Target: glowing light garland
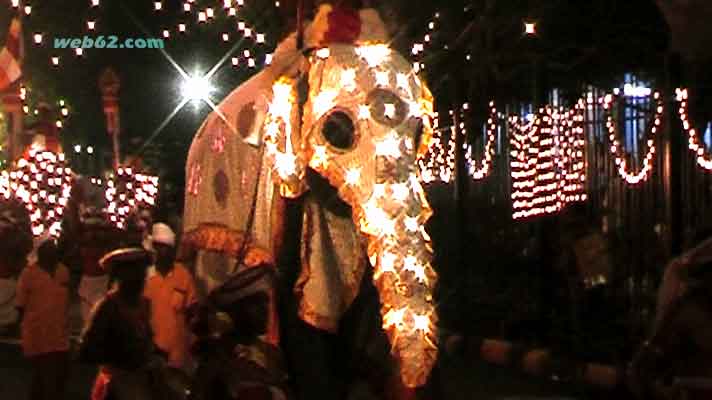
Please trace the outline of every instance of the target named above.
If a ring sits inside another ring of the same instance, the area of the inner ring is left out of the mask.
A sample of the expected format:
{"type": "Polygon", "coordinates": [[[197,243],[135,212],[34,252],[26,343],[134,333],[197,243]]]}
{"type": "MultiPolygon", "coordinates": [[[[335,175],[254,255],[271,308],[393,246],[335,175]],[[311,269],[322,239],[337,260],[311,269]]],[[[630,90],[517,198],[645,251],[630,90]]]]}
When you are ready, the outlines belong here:
{"type": "Polygon", "coordinates": [[[534,192],[537,176],[539,131],[542,120],[537,116],[530,122],[523,124],[520,117],[514,116],[509,119],[511,134],[510,138],[511,150],[511,159],[510,164],[512,183],[513,218],[517,219],[527,217],[541,213],[540,210],[535,210],[533,201],[535,197],[534,192]]]}
{"type": "MultiPolygon", "coordinates": [[[[497,127],[497,111],[494,102],[490,102],[489,105],[490,111],[490,115],[487,121],[486,133],[487,139],[484,149],[484,158],[482,161],[480,166],[478,166],[479,163],[473,159],[472,147],[468,145],[466,155],[466,161],[468,165],[468,171],[471,177],[475,180],[479,180],[483,179],[489,175],[495,151],[494,146],[497,127]]],[[[463,135],[466,135],[466,128],[464,123],[461,123],[461,130],[463,135]]]]}
{"type": "MultiPolygon", "coordinates": [[[[436,114],[434,121],[434,133],[427,154],[418,161],[422,181],[427,184],[437,181],[448,183],[453,181],[456,160],[455,136],[458,132],[453,125],[448,128],[440,128],[440,119],[436,114]],[[450,135],[447,139],[443,137],[443,132],[450,130],[450,135]]],[[[475,180],[482,180],[490,174],[495,151],[494,147],[496,139],[496,135],[498,115],[494,102],[489,102],[490,115],[487,121],[486,130],[487,140],[484,147],[483,161],[474,160],[472,149],[469,145],[465,145],[467,172],[475,180]]],[[[460,134],[467,135],[466,123],[460,122],[460,134]]],[[[469,104],[463,104],[463,111],[469,110],[469,104]]],[[[454,111],[450,110],[448,115],[453,116],[454,111]]]]}
{"type": "Polygon", "coordinates": [[[689,118],[688,103],[688,89],[682,89],[678,88],[676,91],[676,100],[681,103],[678,113],[684,129],[688,135],[688,148],[696,158],[697,163],[705,172],[712,172],[712,154],[706,155],[704,146],[700,143],[697,130],[692,125],[689,118]]]}
{"type": "Polygon", "coordinates": [[[14,197],[22,201],[29,212],[31,220],[33,235],[38,236],[48,233],[55,237],[59,236],[64,209],[68,201],[73,181],[72,171],[66,164],[64,155],[35,149],[30,149],[28,156],[19,159],[15,168],[10,171],[3,171],[0,177],[0,194],[7,199],[14,197]]]}
{"type": "Polygon", "coordinates": [[[107,203],[106,213],[109,218],[118,228],[122,229],[126,227],[126,219],[133,210],[139,208],[150,208],[155,207],[158,193],[158,187],[159,181],[158,177],[137,173],[130,167],[119,167],[115,174],[107,179],[105,195],[107,203]]]}
{"type": "Polygon", "coordinates": [[[559,192],[559,199],[565,203],[577,201],[586,200],[585,187],[586,176],[585,173],[585,160],[584,156],[585,144],[584,119],[585,103],[582,98],[576,104],[572,110],[567,110],[559,121],[558,129],[559,131],[555,138],[558,151],[557,163],[561,185],[559,192]]]}
{"type": "Polygon", "coordinates": [[[615,163],[617,167],[618,174],[630,185],[636,185],[646,181],[651,174],[656,150],[655,143],[656,134],[661,124],[661,120],[663,112],[663,101],[659,92],[654,92],[653,96],[656,101],[656,106],[649,137],[647,143],[648,149],[643,161],[643,165],[637,173],[630,172],[627,165],[620,141],[617,138],[617,129],[616,122],[612,115],[612,106],[616,96],[610,94],[603,97],[600,101],[608,114],[606,125],[609,135],[610,147],[610,151],[615,157],[615,163]]]}
{"type": "Polygon", "coordinates": [[[433,41],[433,36],[437,27],[437,22],[440,17],[440,13],[436,13],[433,18],[428,24],[427,28],[427,32],[424,36],[422,42],[414,43],[411,49],[411,53],[417,60],[413,65],[414,72],[418,72],[426,67],[422,61],[422,56],[427,48],[433,41]]]}
{"type": "Polygon", "coordinates": [[[513,218],[518,219],[559,212],[570,202],[586,200],[585,187],[584,128],[584,100],[579,100],[571,111],[548,106],[539,110],[530,122],[524,123],[519,116],[509,117],[511,154],[510,164],[512,184],[513,218]]]}
{"type": "MultiPolygon", "coordinates": [[[[420,175],[423,182],[427,184],[437,180],[448,181],[452,169],[448,169],[449,163],[446,162],[445,156],[444,141],[442,131],[439,126],[439,120],[436,113],[433,124],[433,136],[431,139],[427,153],[418,160],[418,166],[420,170],[420,175]]],[[[454,168],[454,164],[451,166],[454,168]]]]}
{"type": "MultiPolygon", "coordinates": [[[[237,17],[239,8],[244,6],[244,0],[216,0],[214,7],[198,8],[193,0],[184,0],[180,8],[183,13],[183,18],[190,17],[198,24],[207,24],[218,20],[217,10],[222,9],[226,16],[233,19],[237,17]]],[[[266,45],[266,34],[257,31],[243,20],[239,20],[235,25],[237,31],[242,35],[236,35],[235,39],[226,32],[220,32],[219,34],[223,41],[250,39],[257,45],[266,45]]],[[[88,31],[93,32],[97,30],[96,21],[98,17],[94,15],[101,5],[99,0],[88,0],[89,17],[84,25],[88,31]]],[[[159,1],[147,2],[156,14],[165,13],[168,6],[165,2],[159,1]]],[[[184,20],[175,25],[177,33],[185,34],[188,30],[188,26],[184,20]]],[[[156,36],[167,40],[171,38],[171,30],[163,27],[156,36]]],[[[44,46],[43,33],[35,32],[33,43],[37,46],[44,46]]],[[[249,56],[245,64],[252,68],[257,66],[256,58],[249,56]]],[[[53,66],[60,66],[60,57],[52,54],[50,61],[53,66]]],[[[77,57],[85,57],[85,50],[79,49],[71,49],[77,57]]],[[[12,0],[10,4],[12,8],[18,9],[20,5],[19,0],[12,0]]],[[[26,15],[30,15],[33,7],[27,5],[22,8],[26,15]]],[[[265,66],[271,62],[271,55],[267,54],[265,58],[265,66]]],[[[275,2],[275,7],[279,7],[279,2],[275,2]]]]}

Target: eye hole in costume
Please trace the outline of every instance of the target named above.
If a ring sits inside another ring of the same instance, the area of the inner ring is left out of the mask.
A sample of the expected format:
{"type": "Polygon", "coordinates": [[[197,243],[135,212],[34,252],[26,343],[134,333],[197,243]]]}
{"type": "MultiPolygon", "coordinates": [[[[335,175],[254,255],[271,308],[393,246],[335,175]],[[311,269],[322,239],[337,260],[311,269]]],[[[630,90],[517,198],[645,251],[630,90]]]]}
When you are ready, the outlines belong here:
{"type": "Polygon", "coordinates": [[[399,125],[404,121],[408,114],[409,110],[408,104],[401,99],[395,92],[386,89],[378,88],[371,91],[366,99],[371,112],[371,117],[379,123],[391,127],[395,127],[399,125]]]}
{"type": "Polygon", "coordinates": [[[349,115],[341,111],[335,111],[328,116],[325,121],[322,128],[322,134],[327,142],[336,149],[343,150],[348,150],[353,148],[356,142],[355,126],[349,115]]]}

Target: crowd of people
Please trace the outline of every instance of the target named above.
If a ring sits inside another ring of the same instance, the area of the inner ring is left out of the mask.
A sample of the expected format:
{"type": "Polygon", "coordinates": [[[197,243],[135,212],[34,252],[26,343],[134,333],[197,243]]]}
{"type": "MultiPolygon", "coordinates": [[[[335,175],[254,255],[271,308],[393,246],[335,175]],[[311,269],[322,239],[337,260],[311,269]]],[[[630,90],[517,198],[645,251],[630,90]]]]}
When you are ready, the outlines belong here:
{"type": "Polygon", "coordinates": [[[154,399],[217,399],[221,398],[284,399],[286,375],[279,350],[258,338],[266,333],[268,292],[274,283],[272,268],[257,268],[238,274],[219,290],[199,300],[195,279],[190,269],[177,260],[176,234],[167,224],[157,223],[143,229],[143,234],[113,243],[90,229],[80,241],[81,278],[73,286],[71,270],[63,264],[61,244],[51,238],[39,239],[18,276],[0,276],[0,286],[5,285],[11,289],[0,307],[0,321],[7,335],[18,327],[22,350],[32,370],[30,400],[63,399],[73,362],[98,366],[95,381],[88,396],[91,400],[154,399]],[[77,343],[71,342],[72,305],[77,305],[81,312],[83,329],[77,343]]]}
{"type": "MultiPolygon", "coordinates": [[[[31,400],[62,398],[73,360],[99,367],[90,395],[91,400],[148,399],[286,399],[288,395],[286,369],[279,349],[257,338],[266,333],[268,321],[269,288],[274,285],[274,269],[255,268],[238,274],[224,285],[207,295],[199,293],[191,270],[176,260],[176,234],[167,224],[157,223],[142,236],[113,247],[88,237],[81,248],[82,274],[76,295],[79,299],[84,328],[76,349],[70,341],[70,309],[73,298],[70,269],[62,263],[60,247],[54,239],[40,241],[17,279],[0,274],[0,326],[7,327],[18,321],[23,353],[32,369],[31,400]]],[[[658,315],[649,340],[642,346],[629,368],[627,385],[641,398],[677,399],[682,392],[689,398],[709,398],[712,360],[712,239],[703,234],[695,248],[669,263],[659,292],[658,315]]]]}
{"type": "MultiPolygon", "coordinates": [[[[127,373],[154,364],[189,373],[195,367],[190,358],[191,335],[188,327],[187,310],[197,301],[194,280],[186,268],[176,261],[176,235],[167,224],[156,223],[145,246],[120,249],[105,254],[101,245],[88,245],[81,248],[83,269],[78,291],[84,327],[78,353],[80,361],[101,365],[91,399],[99,400],[105,398],[109,381],[118,398],[145,398],[133,393],[121,393],[121,390],[142,390],[145,386],[134,384],[142,375],[127,373]]],[[[71,298],[70,271],[61,261],[57,242],[49,237],[40,242],[35,252],[37,260],[30,260],[16,281],[11,277],[4,277],[2,284],[11,287],[3,293],[13,293],[0,310],[1,321],[8,331],[14,322],[19,322],[22,349],[32,368],[31,399],[54,399],[61,398],[70,368],[70,304],[71,298]]]]}

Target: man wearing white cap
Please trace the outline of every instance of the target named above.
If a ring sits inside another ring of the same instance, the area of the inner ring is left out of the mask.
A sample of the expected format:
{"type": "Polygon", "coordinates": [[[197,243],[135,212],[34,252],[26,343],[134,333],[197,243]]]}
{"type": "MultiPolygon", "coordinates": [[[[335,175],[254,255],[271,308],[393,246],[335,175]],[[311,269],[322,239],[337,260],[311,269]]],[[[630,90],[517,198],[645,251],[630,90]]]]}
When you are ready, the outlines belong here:
{"type": "Polygon", "coordinates": [[[186,370],[189,366],[189,350],[190,335],[187,323],[186,312],[191,305],[197,301],[194,279],[188,270],[180,264],[175,262],[175,234],[168,225],[161,223],[153,224],[152,235],[152,246],[155,253],[155,265],[150,268],[148,272],[144,294],[151,302],[151,323],[154,333],[154,342],[162,350],[167,353],[169,366],[186,370]]]}

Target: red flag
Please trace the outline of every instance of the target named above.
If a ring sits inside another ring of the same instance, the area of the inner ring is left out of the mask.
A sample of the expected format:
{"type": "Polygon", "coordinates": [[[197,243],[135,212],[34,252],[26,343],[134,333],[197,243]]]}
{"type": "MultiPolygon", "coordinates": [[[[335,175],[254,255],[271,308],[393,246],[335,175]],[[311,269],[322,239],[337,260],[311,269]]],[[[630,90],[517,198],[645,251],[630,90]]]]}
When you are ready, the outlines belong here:
{"type": "Polygon", "coordinates": [[[21,22],[19,18],[14,18],[11,23],[5,46],[0,53],[0,91],[5,89],[21,77],[22,73],[21,66],[23,55],[23,48],[21,22]]]}

